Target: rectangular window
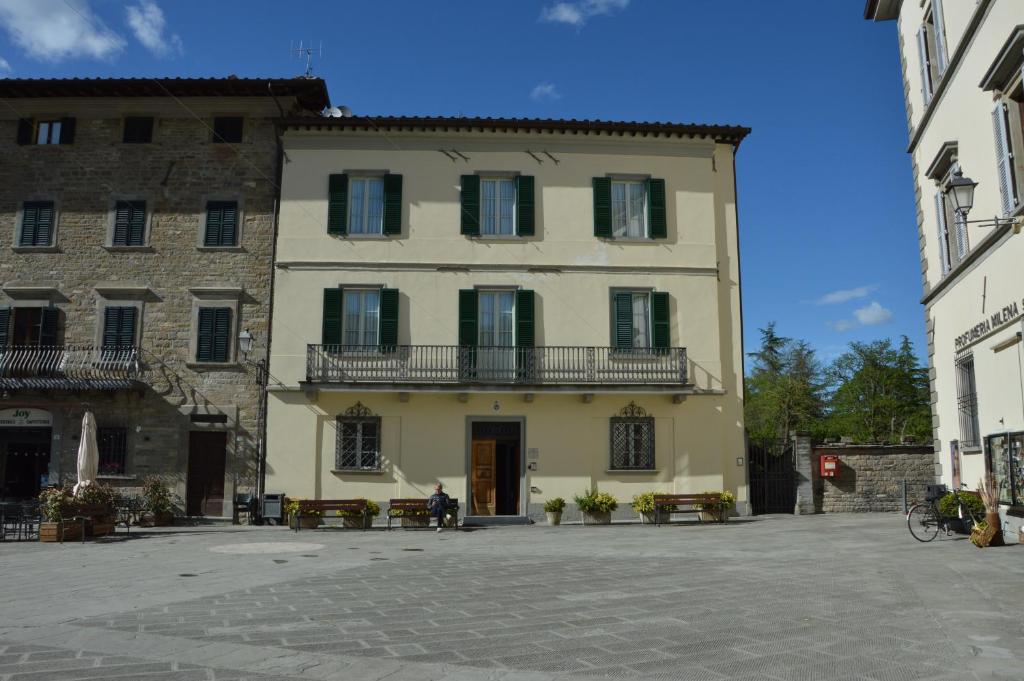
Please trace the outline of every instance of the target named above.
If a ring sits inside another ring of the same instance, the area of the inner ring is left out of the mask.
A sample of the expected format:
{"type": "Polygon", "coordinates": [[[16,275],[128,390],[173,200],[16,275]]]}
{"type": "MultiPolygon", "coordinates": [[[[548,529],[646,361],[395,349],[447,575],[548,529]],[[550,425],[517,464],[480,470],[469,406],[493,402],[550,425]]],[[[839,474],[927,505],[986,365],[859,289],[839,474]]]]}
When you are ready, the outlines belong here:
{"type": "Polygon", "coordinates": [[[38,121],[36,131],[36,144],[41,145],[51,145],[60,144],[62,124],[61,120],[38,121]]]}
{"type": "Polygon", "coordinates": [[[244,118],[239,116],[222,116],[213,118],[213,134],[212,141],[215,143],[242,143],[244,124],[244,118]]]}
{"type": "Polygon", "coordinates": [[[380,417],[337,417],[336,470],[380,470],[380,417]]]}
{"type": "Polygon", "coordinates": [[[104,309],[104,314],[102,338],[102,346],[104,353],[114,353],[134,348],[136,336],[137,309],[133,306],[109,306],[104,309]]]}
{"type": "Polygon", "coordinates": [[[373,346],[375,350],[378,344],[380,305],[380,289],[343,289],[343,322],[342,331],[343,345],[351,347],[360,346],[373,346]]]}
{"type": "Polygon", "coordinates": [[[476,355],[476,365],[477,377],[495,380],[506,380],[514,377],[516,366],[515,333],[515,308],[516,291],[478,291],[478,342],[479,348],[476,355]]]}
{"type": "Polygon", "coordinates": [[[481,216],[481,234],[486,235],[505,235],[510,236],[515,234],[516,187],[513,178],[499,178],[493,179],[481,178],[480,182],[481,202],[480,206],[481,216]]]}
{"type": "Polygon", "coordinates": [[[238,224],[238,203],[234,201],[209,201],[206,207],[206,221],[203,245],[207,247],[230,247],[237,246],[238,224]]]}
{"type": "Polygon", "coordinates": [[[10,344],[14,346],[31,347],[53,347],[59,345],[60,309],[53,307],[17,307],[10,310],[9,317],[13,318],[9,328],[9,336],[10,344]]]}
{"type": "Polygon", "coordinates": [[[117,200],[114,206],[114,225],[112,239],[112,246],[145,246],[146,216],[146,200],[117,200]]]}
{"type": "Polygon", "coordinates": [[[126,475],[127,443],[127,428],[119,427],[99,427],[97,431],[98,463],[98,469],[99,475],[126,475]]]}
{"type": "Polygon", "coordinates": [[[647,238],[647,183],[640,181],[611,181],[612,236],[619,238],[647,238]]]}
{"type": "Polygon", "coordinates": [[[955,368],[960,431],[960,441],[963,448],[980,446],[976,379],[973,355],[969,354],[956,359],[955,368]]]}
{"type": "Polygon", "coordinates": [[[23,203],[22,219],[18,244],[22,247],[40,247],[51,246],[53,242],[55,213],[53,201],[27,201],[23,203]]]}
{"type": "Polygon", "coordinates": [[[154,122],[154,117],[145,117],[133,116],[124,118],[123,143],[130,144],[136,144],[151,143],[153,134],[154,122]]]}
{"type": "Polygon", "coordinates": [[[232,339],[231,308],[211,307],[203,307],[198,309],[198,328],[196,350],[196,362],[206,362],[225,363],[231,360],[232,339]]]}
{"type": "Polygon", "coordinates": [[[611,455],[610,470],[653,470],[655,465],[654,432],[654,419],[650,417],[616,417],[611,419],[611,455]]]}
{"type": "Polygon", "coordinates": [[[370,177],[366,178],[352,177],[349,181],[349,211],[348,230],[349,234],[382,234],[384,218],[384,179],[380,177],[370,177]]]}

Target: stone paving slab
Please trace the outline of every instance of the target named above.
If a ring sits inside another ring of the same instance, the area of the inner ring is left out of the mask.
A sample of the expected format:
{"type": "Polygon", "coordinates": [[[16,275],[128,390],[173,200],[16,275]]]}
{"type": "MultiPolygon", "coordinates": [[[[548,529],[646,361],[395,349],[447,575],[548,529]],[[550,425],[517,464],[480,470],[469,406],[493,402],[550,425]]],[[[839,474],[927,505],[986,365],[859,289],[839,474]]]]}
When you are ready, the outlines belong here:
{"type": "Polygon", "coordinates": [[[1024,679],[1024,633],[1018,624],[1024,598],[1015,587],[1023,573],[1024,546],[980,551],[961,539],[943,539],[924,546],[911,539],[899,514],[781,518],[706,527],[520,527],[461,533],[301,532],[302,543],[283,528],[176,528],[86,545],[0,545],[0,681],[35,678],[74,679],[110,678],[236,680],[357,678],[361,680],[544,681],[595,678],[639,680],[883,681],[1024,679]]]}

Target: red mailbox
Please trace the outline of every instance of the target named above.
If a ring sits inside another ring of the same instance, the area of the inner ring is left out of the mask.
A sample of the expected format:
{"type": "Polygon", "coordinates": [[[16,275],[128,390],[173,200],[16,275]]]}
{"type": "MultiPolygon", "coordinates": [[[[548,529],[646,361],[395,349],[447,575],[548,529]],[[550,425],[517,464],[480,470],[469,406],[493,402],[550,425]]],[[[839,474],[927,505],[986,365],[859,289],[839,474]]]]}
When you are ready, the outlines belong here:
{"type": "Polygon", "coordinates": [[[825,455],[820,457],[820,474],[822,478],[833,478],[838,476],[840,458],[835,455],[825,455]]]}

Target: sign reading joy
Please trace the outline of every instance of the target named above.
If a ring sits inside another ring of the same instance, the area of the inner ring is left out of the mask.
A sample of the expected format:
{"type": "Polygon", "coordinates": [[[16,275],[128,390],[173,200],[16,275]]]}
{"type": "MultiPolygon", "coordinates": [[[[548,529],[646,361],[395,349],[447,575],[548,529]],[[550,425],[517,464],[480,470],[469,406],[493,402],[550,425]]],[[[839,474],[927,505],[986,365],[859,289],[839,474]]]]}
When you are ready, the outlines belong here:
{"type": "Polygon", "coordinates": [[[52,416],[50,412],[43,410],[27,408],[16,408],[10,409],[0,410],[0,428],[7,427],[52,427],[52,416]]]}

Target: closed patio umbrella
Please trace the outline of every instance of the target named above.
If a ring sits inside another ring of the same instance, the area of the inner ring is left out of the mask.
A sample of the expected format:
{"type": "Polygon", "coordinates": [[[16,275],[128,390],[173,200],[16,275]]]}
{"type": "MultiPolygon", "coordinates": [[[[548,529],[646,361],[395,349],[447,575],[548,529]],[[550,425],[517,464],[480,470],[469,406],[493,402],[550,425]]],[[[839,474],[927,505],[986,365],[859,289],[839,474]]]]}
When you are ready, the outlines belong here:
{"type": "Polygon", "coordinates": [[[77,458],[77,473],[78,481],[73,490],[76,496],[82,488],[95,484],[95,479],[98,473],[98,449],[96,437],[97,433],[95,419],[91,411],[85,411],[82,422],[82,430],[77,458]]]}

